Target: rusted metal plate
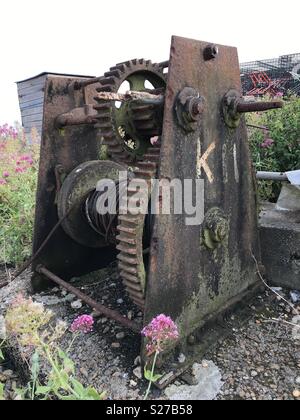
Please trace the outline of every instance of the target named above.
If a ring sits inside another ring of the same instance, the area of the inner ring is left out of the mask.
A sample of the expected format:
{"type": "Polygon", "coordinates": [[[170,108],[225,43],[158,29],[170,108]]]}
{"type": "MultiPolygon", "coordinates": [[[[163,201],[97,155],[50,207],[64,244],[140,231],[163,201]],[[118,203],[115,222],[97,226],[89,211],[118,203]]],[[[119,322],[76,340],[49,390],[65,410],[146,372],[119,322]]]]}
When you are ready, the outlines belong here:
{"type": "MultiPolygon", "coordinates": [[[[56,201],[58,188],[63,178],[82,162],[97,160],[100,155],[100,139],[93,125],[70,126],[60,129],[54,124],[59,115],[88,104],[93,104],[93,97],[96,92],[97,85],[91,86],[83,92],[80,90],[74,91],[72,82],[83,80],[81,79],[62,77],[48,76],[45,88],[44,113],[41,147],[40,164],[37,191],[33,249],[33,254],[37,251],[44,240],[58,221],[56,201]]],[[[60,227],[34,262],[33,269],[39,264],[43,265],[65,279],[92,271],[106,265],[115,258],[115,251],[111,249],[94,249],[83,247],[68,237],[61,227],[60,227]]],[[[33,277],[33,286],[38,289],[46,286],[46,280],[35,273],[33,277]]]]}
{"type": "Polygon", "coordinates": [[[146,296],[145,323],[158,314],[163,313],[171,316],[179,324],[183,347],[189,337],[190,342],[195,341],[191,334],[196,336],[206,322],[227,308],[229,304],[245,297],[247,290],[253,289],[257,281],[256,269],[252,253],[260,260],[254,180],[245,123],[243,117],[238,129],[229,129],[222,118],[222,99],[231,88],[241,92],[241,85],[237,49],[218,45],[218,55],[213,59],[205,60],[204,51],[209,43],[173,37],[171,48],[161,151],[160,178],[175,179],[204,179],[205,189],[205,213],[207,219],[215,217],[215,209],[224,217],[229,230],[225,240],[214,249],[207,248],[204,232],[206,222],[199,226],[187,226],[185,222],[186,215],[156,215],[151,247],[149,272],[146,296]],[[204,110],[196,131],[186,133],[178,124],[174,107],[178,94],[186,87],[196,89],[205,101],[204,110]]]}

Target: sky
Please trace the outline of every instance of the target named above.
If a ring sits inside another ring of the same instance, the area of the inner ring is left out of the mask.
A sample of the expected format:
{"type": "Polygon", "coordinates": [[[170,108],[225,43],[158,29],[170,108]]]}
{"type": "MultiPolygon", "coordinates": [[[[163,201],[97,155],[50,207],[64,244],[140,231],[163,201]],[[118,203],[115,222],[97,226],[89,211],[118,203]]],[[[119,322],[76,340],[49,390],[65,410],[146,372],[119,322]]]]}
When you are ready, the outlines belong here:
{"type": "Polygon", "coordinates": [[[16,82],[45,71],[52,72],[99,76],[116,63],[135,58],[143,58],[150,59],[154,62],[168,60],[171,36],[175,35],[238,47],[240,62],[268,58],[274,58],[285,54],[300,53],[299,25],[300,7],[300,0],[253,0],[249,1],[225,0],[147,0],[115,0],[111,1],[91,0],[0,0],[0,124],[13,122],[20,119],[16,82]]]}

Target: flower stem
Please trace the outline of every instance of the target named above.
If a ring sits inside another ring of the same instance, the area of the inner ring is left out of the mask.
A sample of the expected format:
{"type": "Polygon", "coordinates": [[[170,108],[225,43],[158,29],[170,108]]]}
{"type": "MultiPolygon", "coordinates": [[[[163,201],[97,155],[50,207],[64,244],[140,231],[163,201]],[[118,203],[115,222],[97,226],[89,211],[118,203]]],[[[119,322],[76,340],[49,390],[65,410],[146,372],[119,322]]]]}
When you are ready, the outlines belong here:
{"type": "Polygon", "coordinates": [[[150,392],[151,387],[153,380],[154,372],[157,359],[159,352],[156,350],[153,361],[151,372],[151,376],[149,382],[149,383],[144,399],[145,400],[147,399],[150,392]]]}
{"type": "Polygon", "coordinates": [[[61,377],[61,374],[56,364],[53,359],[47,346],[43,343],[44,350],[47,358],[50,364],[57,376],[60,382],[60,384],[64,386],[66,390],[68,390],[75,398],[79,400],[81,399],[79,394],[77,394],[73,388],[61,377]]]}

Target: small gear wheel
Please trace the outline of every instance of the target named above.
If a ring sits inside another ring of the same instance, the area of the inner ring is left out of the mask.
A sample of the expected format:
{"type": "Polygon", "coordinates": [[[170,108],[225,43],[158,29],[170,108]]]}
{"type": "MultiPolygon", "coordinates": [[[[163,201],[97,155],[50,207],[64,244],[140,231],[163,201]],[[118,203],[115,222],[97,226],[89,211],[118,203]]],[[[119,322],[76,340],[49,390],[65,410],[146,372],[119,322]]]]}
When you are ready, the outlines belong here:
{"type": "MultiPolygon", "coordinates": [[[[141,159],[149,147],[151,137],[159,135],[162,123],[162,116],[163,110],[151,104],[144,104],[138,101],[121,103],[117,101],[107,101],[96,98],[98,103],[94,107],[97,111],[98,115],[95,117],[98,121],[95,127],[99,129],[104,140],[102,143],[108,147],[108,152],[112,159],[120,162],[129,163],[141,159]]],[[[124,93],[124,91],[147,91],[147,92],[164,90],[166,86],[166,75],[160,65],[141,59],[134,59],[117,65],[111,68],[109,72],[105,73],[104,77],[101,81],[102,86],[96,90],[102,92],[124,93]]]]}

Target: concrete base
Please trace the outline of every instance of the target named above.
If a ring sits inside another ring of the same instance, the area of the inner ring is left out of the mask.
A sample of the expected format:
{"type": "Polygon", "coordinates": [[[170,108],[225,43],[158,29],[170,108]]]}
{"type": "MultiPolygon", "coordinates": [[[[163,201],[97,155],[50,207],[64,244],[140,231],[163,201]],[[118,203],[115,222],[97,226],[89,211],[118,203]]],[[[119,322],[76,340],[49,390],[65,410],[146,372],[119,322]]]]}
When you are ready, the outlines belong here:
{"type": "Polygon", "coordinates": [[[260,233],[262,256],[262,261],[265,266],[267,278],[270,285],[282,286],[290,288],[300,290],[300,211],[291,212],[289,211],[278,211],[275,204],[268,203],[264,203],[262,211],[260,215],[260,233]]]}

